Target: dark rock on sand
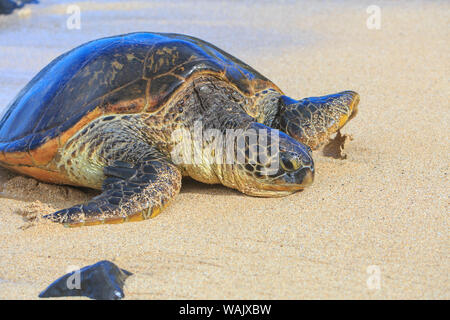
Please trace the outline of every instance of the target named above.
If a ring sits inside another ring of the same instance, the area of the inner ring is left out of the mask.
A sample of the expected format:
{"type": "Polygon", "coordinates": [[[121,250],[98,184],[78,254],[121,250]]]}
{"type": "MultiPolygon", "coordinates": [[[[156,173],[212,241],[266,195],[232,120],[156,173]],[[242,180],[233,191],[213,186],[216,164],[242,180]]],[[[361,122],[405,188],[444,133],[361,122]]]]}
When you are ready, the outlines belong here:
{"type": "Polygon", "coordinates": [[[79,270],[66,274],[55,281],[39,294],[39,298],[78,296],[85,296],[92,299],[105,300],[116,300],[124,298],[123,287],[126,278],[133,274],[125,270],[119,268],[113,263],[109,261],[101,261],[95,264],[87,266],[79,270]]]}
{"type": "Polygon", "coordinates": [[[30,3],[38,3],[38,1],[36,0],[0,0],[0,14],[9,14],[11,13],[16,9],[22,8],[25,4],[30,3]]]}

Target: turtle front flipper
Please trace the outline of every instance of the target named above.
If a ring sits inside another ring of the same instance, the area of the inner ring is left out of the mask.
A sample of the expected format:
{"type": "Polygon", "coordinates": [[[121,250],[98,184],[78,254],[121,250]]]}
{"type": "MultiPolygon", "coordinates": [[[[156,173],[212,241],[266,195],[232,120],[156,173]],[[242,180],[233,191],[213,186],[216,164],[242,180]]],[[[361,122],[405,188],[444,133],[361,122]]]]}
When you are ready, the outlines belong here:
{"type": "Polygon", "coordinates": [[[332,134],[336,133],[339,130],[351,119],[356,115],[359,101],[359,94],[353,91],[344,91],[339,93],[318,97],[312,97],[303,99],[298,101],[285,96],[281,96],[281,103],[278,120],[279,128],[297,140],[307,145],[312,149],[316,149],[326,143],[332,134]]]}
{"type": "Polygon", "coordinates": [[[181,187],[181,174],[178,168],[159,152],[154,150],[149,154],[134,162],[112,161],[111,165],[104,168],[105,179],[102,188],[103,192],[86,203],[56,212],[44,217],[71,227],[109,223],[120,223],[130,221],[138,221],[154,217],[158,214],[179,191],[181,187]]]}

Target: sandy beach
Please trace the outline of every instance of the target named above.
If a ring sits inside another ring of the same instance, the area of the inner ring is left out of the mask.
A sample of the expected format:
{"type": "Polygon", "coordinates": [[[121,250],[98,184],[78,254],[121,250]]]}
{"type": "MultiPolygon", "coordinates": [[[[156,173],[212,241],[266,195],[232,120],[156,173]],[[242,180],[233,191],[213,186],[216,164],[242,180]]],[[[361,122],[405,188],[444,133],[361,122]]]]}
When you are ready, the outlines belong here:
{"type": "Polygon", "coordinates": [[[0,299],[38,299],[38,294],[72,266],[82,267],[106,259],[133,273],[124,287],[126,299],[449,299],[450,242],[449,237],[449,144],[450,4],[445,1],[376,1],[381,13],[380,29],[370,29],[366,22],[370,15],[366,10],[374,1],[287,1],[280,3],[272,1],[174,1],[108,1],[78,2],[41,0],[39,4],[28,5],[10,15],[0,17],[0,111],[4,108],[33,76],[53,59],[71,48],[97,38],[136,31],[178,32],[199,37],[213,43],[248,63],[282,88],[287,95],[297,98],[322,95],[347,90],[357,91],[361,97],[358,115],[342,131],[354,138],[345,145],[346,160],[336,159],[321,150],[314,152],[316,175],[314,184],[302,192],[283,198],[254,198],[220,186],[203,184],[187,179],[175,201],[156,218],[140,222],[69,229],[54,223],[30,224],[24,216],[42,215],[85,201],[97,193],[89,190],[47,184],[0,169],[0,299]],[[67,6],[76,4],[81,11],[80,29],[68,29],[67,6]]]}

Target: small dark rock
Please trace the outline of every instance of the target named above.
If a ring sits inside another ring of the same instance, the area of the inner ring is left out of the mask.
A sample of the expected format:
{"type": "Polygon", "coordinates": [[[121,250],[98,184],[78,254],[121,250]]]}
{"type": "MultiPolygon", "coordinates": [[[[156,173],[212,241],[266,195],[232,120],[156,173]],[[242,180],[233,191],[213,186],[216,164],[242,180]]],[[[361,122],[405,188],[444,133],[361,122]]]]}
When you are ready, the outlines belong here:
{"type": "Polygon", "coordinates": [[[0,0],[0,14],[9,14],[11,13],[16,9],[22,8],[25,4],[30,3],[38,3],[38,1],[36,0],[0,0]]]}
{"type": "Polygon", "coordinates": [[[39,294],[39,298],[76,296],[85,296],[92,299],[103,300],[118,300],[124,298],[123,287],[126,278],[133,274],[128,271],[118,268],[114,263],[105,260],[92,265],[86,266],[79,270],[66,274],[55,281],[39,294]]]}

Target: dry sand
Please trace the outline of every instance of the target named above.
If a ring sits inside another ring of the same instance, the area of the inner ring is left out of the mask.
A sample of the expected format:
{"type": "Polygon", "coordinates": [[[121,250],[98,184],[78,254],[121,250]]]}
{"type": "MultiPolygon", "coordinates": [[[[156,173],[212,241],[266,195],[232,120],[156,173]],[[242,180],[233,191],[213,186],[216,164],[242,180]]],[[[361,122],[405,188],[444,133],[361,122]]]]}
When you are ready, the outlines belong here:
{"type": "Polygon", "coordinates": [[[450,6],[448,2],[377,2],[381,10],[381,30],[371,30],[366,27],[367,7],[373,2],[285,2],[279,5],[269,1],[194,2],[103,1],[93,4],[81,3],[81,30],[66,30],[66,3],[42,0],[40,5],[29,5],[24,11],[0,18],[0,105],[5,106],[33,75],[58,55],[79,44],[98,37],[135,31],[166,31],[188,33],[210,41],[241,58],[274,81],[289,95],[300,98],[351,89],[360,92],[360,114],[342,131],[355,137],[344,148],[348,158],[341,160],[315,152],[317,173],[314,185],[303,192],[281,199],[252,198],[220,186],[210,186],[185,180],[181,193],[169,208],[155,219],[137,223],[68,229],[49,223],[28,224],[22,215],[41,215],[88,199],[94,193],[72,188],[45,184],[0,170],[3,196],[0,201],[0,298],[31,299],[71,266],[85,266],[106,258],[135,274],[126,281],[126,299],[255,298],[275,299],[346,298],[449,298],[449,114],[449,36],[450,6]],[[381,279],[379,290],[368,286],[369,271],[378,269],[381,279]]]}

